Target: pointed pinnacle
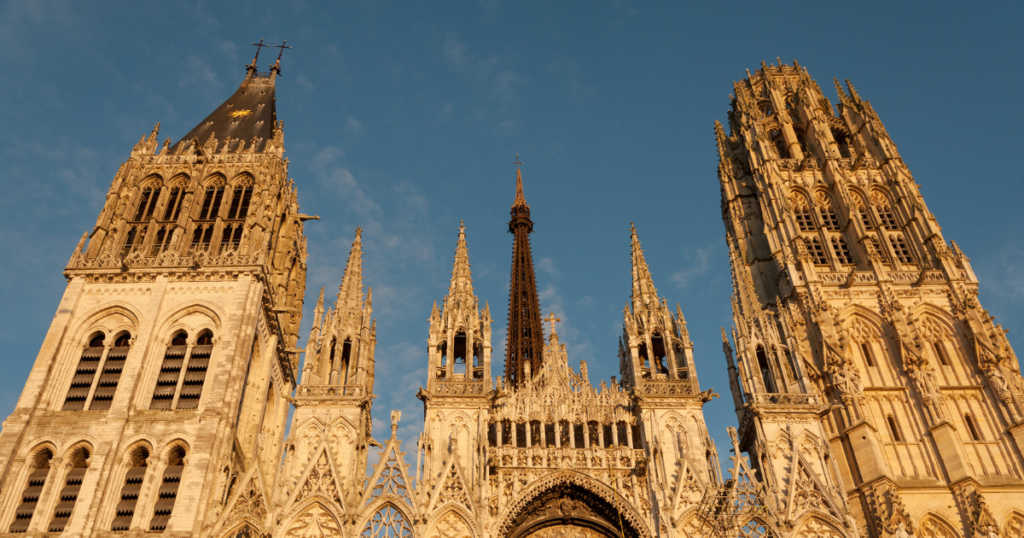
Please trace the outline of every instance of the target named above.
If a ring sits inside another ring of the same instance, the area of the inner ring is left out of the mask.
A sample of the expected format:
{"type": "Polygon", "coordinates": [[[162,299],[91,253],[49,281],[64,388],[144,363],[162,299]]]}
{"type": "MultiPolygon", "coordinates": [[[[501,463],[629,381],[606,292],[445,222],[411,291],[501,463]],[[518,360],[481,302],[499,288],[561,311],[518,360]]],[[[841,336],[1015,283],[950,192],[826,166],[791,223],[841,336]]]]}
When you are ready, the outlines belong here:
{"type": "Polygon", "coordinates": [[[512,205],[512,207],[521,206],[528,206],[525,199],[522,181],[521,171],[519,167],[517,167],[516,188],[516,196],[512,205]]]}

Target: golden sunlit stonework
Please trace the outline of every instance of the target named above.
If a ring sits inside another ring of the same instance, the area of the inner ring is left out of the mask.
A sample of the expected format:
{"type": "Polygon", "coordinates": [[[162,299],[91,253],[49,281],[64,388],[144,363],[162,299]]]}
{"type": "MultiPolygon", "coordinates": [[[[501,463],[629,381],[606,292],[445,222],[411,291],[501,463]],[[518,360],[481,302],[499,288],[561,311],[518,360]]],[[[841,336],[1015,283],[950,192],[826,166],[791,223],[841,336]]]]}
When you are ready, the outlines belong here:
{"type": "Polygon", "coordinates": [[[1004,332],[977,302],[977,279],[960,248],[948,244],[872,107],[848,85],[835,108],[800,65],[766,65],[736,85],[727,128],[716,123],[723,213],[734,279],[734,328],[722,337],[739,428],[729,428],[732,454],[723,469],[702,410],[715,393],[699,384],[693,347],[682,310],[658,294],[635,227],[630,228],[632,270],[618,349],[620,376],[591,381],[585,362],[572,363],[552,313],[545,338],[528,238],[532,223],[519,169],[509,229],[515,235],[509,304],[519,339],[511,379],[492,376],[492,315],[474,292],[466,227],[459,226],[449,289],[426,326],[424,427],[414,446],[404,447],[398,436],[400,412],[392,411],[389,439],[372,439],[376,333],[371,289],[363,287],[362,232],[357,229],[333,305],[319,294],[306,347],[298,347],[306,274],[305,214],[300,213],[274,105],[279,63],[260,74],[254,60],[237,92],[176,144],[157,141],[157,129],[140,141],[115,175],[95,228],[83,236],[64,271],[69,283],[14,412],[0,432],[0,533],[39,536],[123,536],[441,538],[1024,538],[1024,378],[1004,332]]]}

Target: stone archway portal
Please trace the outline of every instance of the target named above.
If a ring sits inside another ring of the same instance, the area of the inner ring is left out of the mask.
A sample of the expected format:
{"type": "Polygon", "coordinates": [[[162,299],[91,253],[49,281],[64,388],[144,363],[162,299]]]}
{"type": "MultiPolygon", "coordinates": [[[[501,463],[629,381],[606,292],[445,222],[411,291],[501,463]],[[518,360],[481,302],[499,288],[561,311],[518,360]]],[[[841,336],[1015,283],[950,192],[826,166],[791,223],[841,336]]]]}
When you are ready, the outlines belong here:
{"type": "Polygon", "coordinates": [[[524,507],[522,511],[514,518],[508,538],[639,538],[637,533],[625,520],[620,518],[618,511],[606,501],[584,488],[564,484],[555,487],[539,495],[524,507]]]}

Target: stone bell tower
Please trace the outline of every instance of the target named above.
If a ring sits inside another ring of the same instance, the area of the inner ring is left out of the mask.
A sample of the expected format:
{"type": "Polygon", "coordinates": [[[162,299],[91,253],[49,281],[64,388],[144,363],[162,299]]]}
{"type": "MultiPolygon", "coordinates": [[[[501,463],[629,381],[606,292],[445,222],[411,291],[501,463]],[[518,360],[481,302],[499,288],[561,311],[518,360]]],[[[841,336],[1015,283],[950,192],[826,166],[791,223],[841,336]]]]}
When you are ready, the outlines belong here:
{"type": "Polygon", "coordinates": [[[280,61],[264,74],[257,71],[255,58],[238,90],[180,141],[159,143],[157,129],[142,138],[114,176],[96,225],[83,235],[64,271],[68,284],[14,412],[6,419],[0,439],[0,526],[3,532],[62,533],[73,536],[93,536],[113,532],[147,532],[199,536],[222,515],[224,502],[237,490],[236,476],[254,468],[270,484],[278,470],[289,395],[295,385],[297,332],[302,310],[306,264],[303,220],[284,154],[283,124],[276,118],[275,91],[280,61]]]}
{"type": "Polygon", "coordinates": [[[740,421],[739,442],[764,480],[776,528],[794,527],[847,536],[1017,536],[1024,527],[1020,496],[1024,491],[1024,386],[1017,359],[1003,331],[977,302],[978,278],[956,243],[947,244],[914,179],[869,101],[862,100],[848,81],[845,89],[836,81],[838,102],[834,107],[804,68],[780,63],[763,67],[736,84],[729,114],[729,133],[716,122],[723,211],[734,281],[735,364],[729,342],[725,343],[733,395],[740,421]]]}

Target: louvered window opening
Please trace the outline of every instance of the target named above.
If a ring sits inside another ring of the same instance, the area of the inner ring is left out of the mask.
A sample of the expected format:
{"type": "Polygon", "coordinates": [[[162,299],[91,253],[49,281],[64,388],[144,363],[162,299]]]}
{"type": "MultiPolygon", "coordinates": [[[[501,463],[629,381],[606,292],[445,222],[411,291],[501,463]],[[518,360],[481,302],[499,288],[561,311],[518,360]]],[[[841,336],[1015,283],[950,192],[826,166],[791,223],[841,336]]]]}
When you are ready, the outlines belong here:
{"type": "Polygon", "coordinates": [[[151,519],[149,531],[162,531],[166,530],[168,522],[171,516],[179,487],[183,469],[183,465],[171,465],[166,468],[163,474],[163,479],[158,494],[158,498],[155,506],[153,519],[151,519]]]}
{"type": "Polygon", "coordinates": [[[147,469],[145,466],[130,467],[125,476],[125,483],[121,490],[120,499],[116,508],[116,514],[111,529],[114,531],[125,531],[129,530],[132,522],[142,485],[147,469]]]}
{"type": "Polygon", "coordinates": [[[128,346],[118,346],[110,349],[103,364],[101,373],[89,407],[92,410],[107,410],[111,406],[128,353],[130,349],[128,346]]]}
{"type": "Polygon", "coordinates": [[[79,411],[84,409],[104,351],[101,338],[97,345],[96,339],[84,350],[81,357],[62,409],[66,411],[79,411]]]}
{"type": "Polygon", "coordinates": [[[64,485],[59,494],[59,502],[56,507],[54,512],[54,516],[48,526],[48,532],[63,532],[66,526],[69,521],[80,492],[81,487],[87,468],[80,468],[76,467],[71,469],[65,479],[64,485]]]}
{"type": "Polygon", "coordinates": [[[46,468],[39,468],[35,470],[30,474],[27,485],[22,494],[22,502],[17,508],[15,514],[15,519],[11,524],[9,528],[9,532],[14,533],[25,533],[28,529],[39,501],[39,498],[45,484],[49,471],[49,461],[46,461],[46,468]]]}
{"type": "Polygon", "coordinates": [[[212,338],[205,335],[199,339],[202,344],[194,345],[189,354],[188,346],[181,343],[177,337],[167,349],[149,409],[196,409],[200,400],[212,351],[212,338]]]}
{"type": "Polygon", "coordinates": [[[114,346],[108,350],[103,346],[104,337],[98,336],[91,341],[89,346],[83,352],[64,403],[61,410],[68,411],[95,410],[106,410],[110,408],[130,347],[130,340],[128,336],[119,337],[114,346]]]}

